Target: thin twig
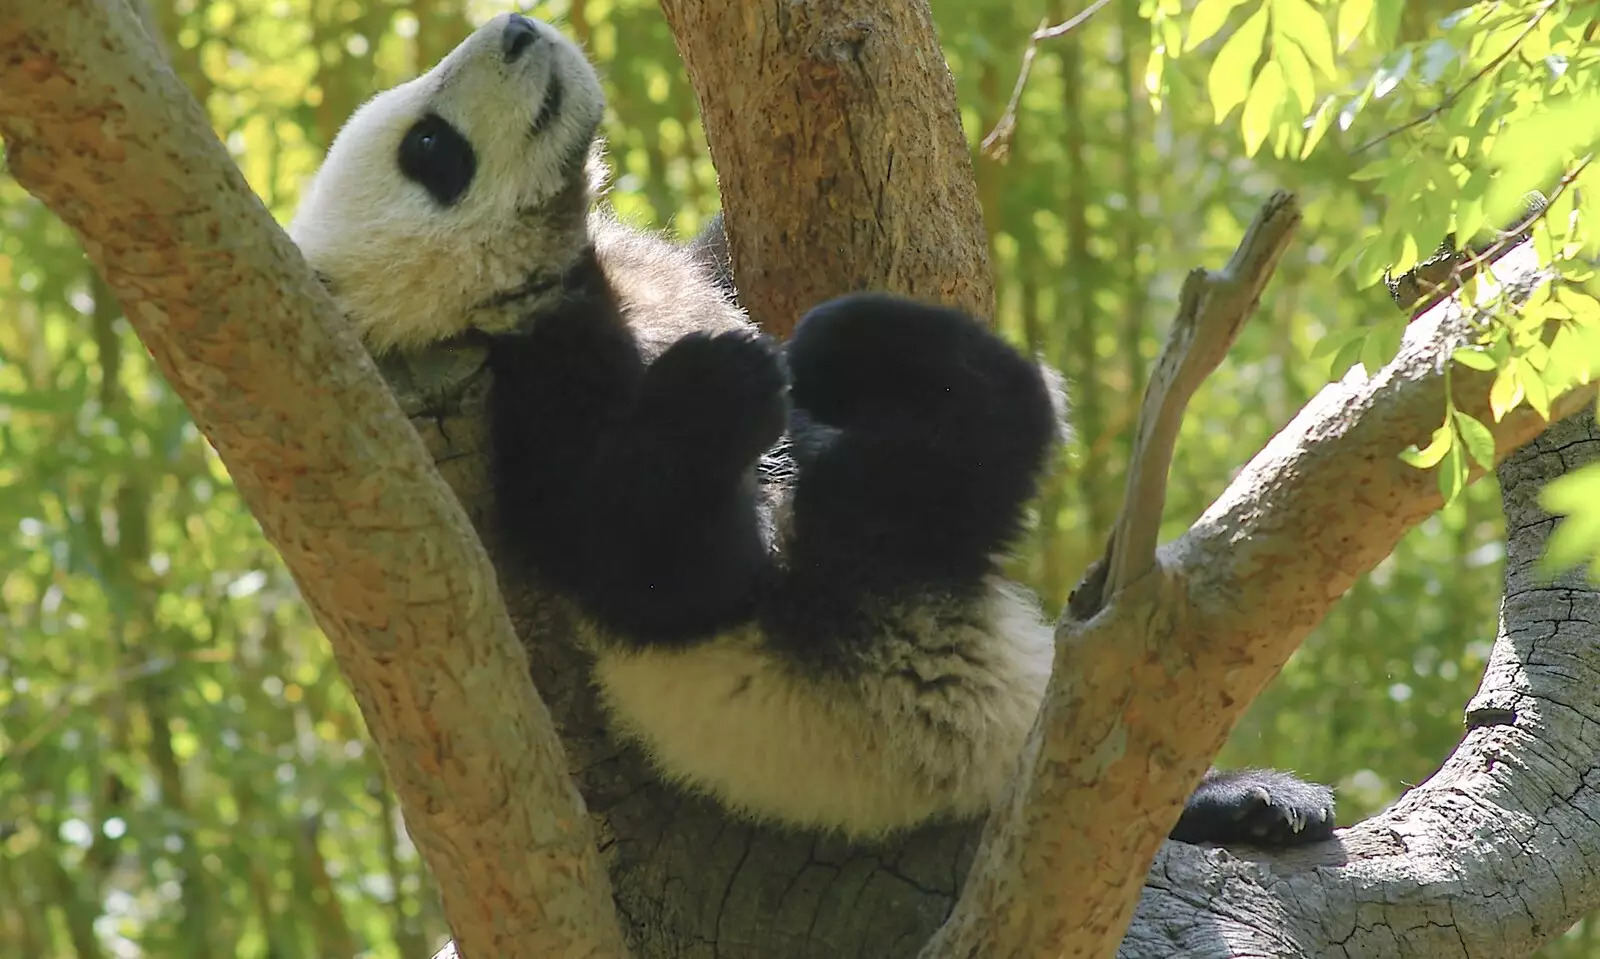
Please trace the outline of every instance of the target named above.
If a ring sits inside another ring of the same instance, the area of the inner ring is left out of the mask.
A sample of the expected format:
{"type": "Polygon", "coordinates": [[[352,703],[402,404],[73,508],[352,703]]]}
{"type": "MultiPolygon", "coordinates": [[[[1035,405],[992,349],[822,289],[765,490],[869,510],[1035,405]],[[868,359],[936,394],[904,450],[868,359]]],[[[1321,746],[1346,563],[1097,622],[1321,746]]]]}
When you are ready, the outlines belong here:
{"type": "Polygon", "coordinates": [[[1532,211],[1510,229],[1501,232],[1495,242],[1480,251],[1466,250],[1466,256],[1456,271],[1475,269],[1485,262],[1493,263],[1504,252],[1521,241],[1526,233],[1547,215],[1556,198],[1566,191],[1594,159],[1595,155],[1590,152],[1575,166],[1564,174],[1546,198],[1543,205],[1532,211]]]}
{"type": "Polygon", "coordinates": [[[1016,114],[1022,93],[1029,77],[1038,46],[1041,41],[1059,38],[1079,26],[1108,4],[1111,0],[1096,0],[1092,4],[1073,17],[1056,26],[1047,26],[1048,19],[1042,20],[1039,27],[1030,35],[1023,57],[1021,67],[1010,98],[1004,112],[994,128],[981,142],[981,152],[998,160],[1004,158],[1016,123],[1016,114]]]}
{"type": "Polygon", "coordinates": [[[1556,0],[1549,0],[1534,14],[1525,27],[1503,52],[1488,63],[1460,86],[1446,94],[1438,104],[1421,115],[1362,144],[1354,149],[1352,155],[1359,154],[1405,131],[1420,125],[1436,117],[1455,102],[1464,92],[1500,66],[1520,45],[1555,4],[1556,0]]]}
{"type": "Polygon", "coordinates": [[[1408,276],[1415,279],[1415,287],[1408,300],[1404,293],[1394,293],[1397,303],[1414,321],[1447,297],[1454,294],[1470,279],[1521,243],[1536,224],[1546,217],[1554,200],[1567,190],[1593,160],[1595,154],[1590,154],[1564,174],[1548,194],[1535,194],[1541,203],[1503,230],[1498,230],[1495,240],[1476,250],[1469,244],[1453,256],[1447,273],[1435,280],[1432,273],[1425,276],[1424,264],[1419,264],[1398,280],[1402,283],[1408,276]]]}

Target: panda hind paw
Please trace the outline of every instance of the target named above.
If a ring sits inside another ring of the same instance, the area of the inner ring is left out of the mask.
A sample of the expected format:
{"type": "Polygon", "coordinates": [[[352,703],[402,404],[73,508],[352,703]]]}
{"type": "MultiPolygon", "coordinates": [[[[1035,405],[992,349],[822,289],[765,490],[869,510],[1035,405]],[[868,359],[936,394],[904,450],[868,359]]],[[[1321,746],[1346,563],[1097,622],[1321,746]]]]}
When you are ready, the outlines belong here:
{"type": "Polygon", "coordinates": [[[1326,786],[1308,782],[1278,770],[1245,770],[1236,772],[1211,774],[1191,798],[1170,838],[1185,842],[1282,848],[1306,845],[1332,839],[1335,823],[1333,791],[1326,786]]]}

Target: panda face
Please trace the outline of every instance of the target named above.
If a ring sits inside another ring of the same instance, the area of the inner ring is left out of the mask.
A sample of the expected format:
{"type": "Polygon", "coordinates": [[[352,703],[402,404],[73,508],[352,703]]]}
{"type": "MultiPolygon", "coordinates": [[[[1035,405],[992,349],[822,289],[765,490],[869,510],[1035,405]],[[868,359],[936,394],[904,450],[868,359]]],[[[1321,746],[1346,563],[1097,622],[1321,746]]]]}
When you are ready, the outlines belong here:
{"type": "Polygon", "coordinates": [[[548,24],[507,13],[484,24],[427,74],[375,96],[355,113],[337,135],[320,170],[308,186],[289,233],[375,350],[424,345],[474,326],[492,331],[516,320],[488,305],[505,300],[497,295],[524,286],[533,274],[559,272],[581,247],[590,176],[586,169],[605,105],[595,71],[577,47],[548,24]]]}

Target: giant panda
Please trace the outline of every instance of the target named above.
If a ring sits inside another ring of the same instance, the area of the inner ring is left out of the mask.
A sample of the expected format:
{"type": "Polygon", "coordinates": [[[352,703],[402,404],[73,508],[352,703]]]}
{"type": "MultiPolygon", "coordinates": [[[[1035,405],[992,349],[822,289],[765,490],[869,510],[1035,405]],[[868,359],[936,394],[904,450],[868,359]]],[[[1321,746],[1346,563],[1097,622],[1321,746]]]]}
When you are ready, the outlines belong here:
{"type": "MultiPolygon", "coordinates": [[[[485,348],[493,377],[489,405],[495,536],[510,551],[501,573],[545,585],[576,608],[612,733],[640,744],[661,776],[751,819],[869,842],[931,822],[984,815],[1012,771],[1052,671],[1053,628],[1027,591],[1002,577],[999,564],[1065,431],[1058,379],[966,315],[950,308],[867,291],[816,305],[781,347],[760,335],[701,257],[590,208],[600,185],[601,82],[580,49],[549,25],[513,13],[492,18],[426,74],[376,96],[349,117],[305,191],[288,232],[375,356],[472,341],[485,348]]],[[[1276,770],[1209,771],[1171,836],[1192,843],[1300,844],[1332,835],[1332,791],[1276,770]]]]}

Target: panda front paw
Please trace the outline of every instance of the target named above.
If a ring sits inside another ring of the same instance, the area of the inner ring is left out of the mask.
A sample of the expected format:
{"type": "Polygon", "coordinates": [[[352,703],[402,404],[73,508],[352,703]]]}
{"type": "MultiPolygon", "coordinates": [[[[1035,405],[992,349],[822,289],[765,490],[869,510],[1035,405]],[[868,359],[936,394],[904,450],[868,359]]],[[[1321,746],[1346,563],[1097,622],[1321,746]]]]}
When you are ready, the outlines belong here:
{"type": "Polygon", "coordinates": [[[680,338],[649,367],[639,403],[639,427],[669,441],[685,462],[721,465],[741,472],[778,441],[786,427],[789,411],[787,374],[774,343],[766,336],[741,330],[714,334],[695,332],[680,338]]]}
{"type": "Polygon", "coordinates": [[[1169,838],[1190,844],[1249,845],[1268,847],[1288,847],[1310,844],[1332,838],[1335,824],[1333,792],[1326,786],[1307,782],[1283,771],[1250,769],[1233,771],[1211,770],[1192,796],[1169,838]]]}

